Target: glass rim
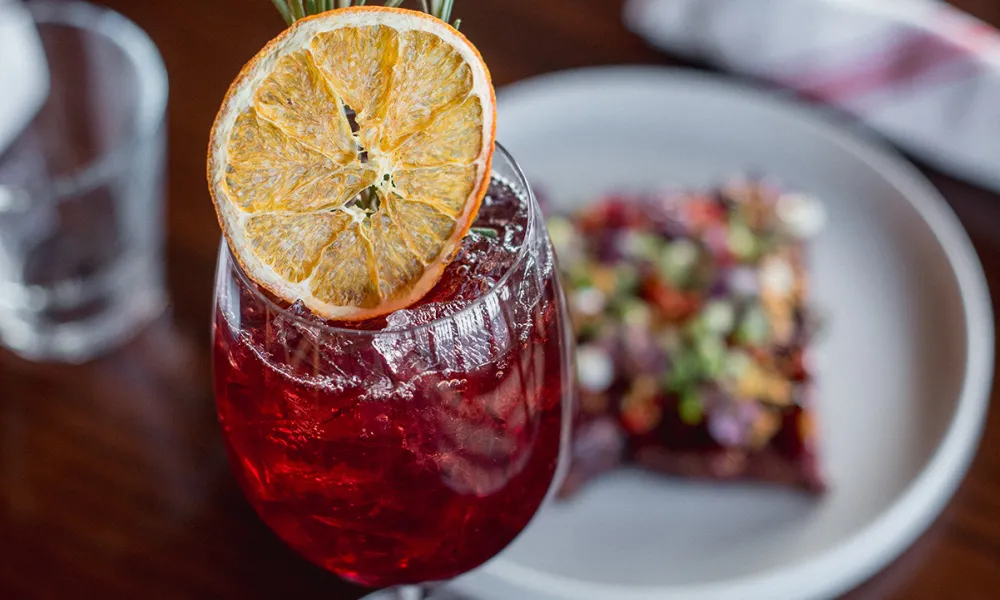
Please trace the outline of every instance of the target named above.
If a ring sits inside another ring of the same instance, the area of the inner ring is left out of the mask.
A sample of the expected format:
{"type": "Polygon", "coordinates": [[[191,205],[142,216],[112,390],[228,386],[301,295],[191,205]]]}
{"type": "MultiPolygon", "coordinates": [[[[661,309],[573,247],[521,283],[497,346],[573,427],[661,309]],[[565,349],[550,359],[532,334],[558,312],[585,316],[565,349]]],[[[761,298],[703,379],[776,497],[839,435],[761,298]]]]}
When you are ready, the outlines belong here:
{"type": "Polygon", "coordinates": [[[165,119],[169,91],[166,67],[156,45],[145,31],[126,17],[112,9],[76,0],[34,0],[25,4],[36,26],[54,26],[71,28],[86,34],[103,38],[120,50],[134,69],[138,88],[133,121],[135,128],[126,138],[107,151],[99,153],[81,167],[68,172],[54,175],[50,178],[51,195],[56,200],[68,196],[87,192],[100,185],[122,168],[126,168],[139,145],[155,136],[165,119]]]}
{"type": "Polygon", "coordinates": [[[494,142],[494,161],[498,156],[505,160],[514,172],[517,182],[506,182],[521,187],[528,205],[528,216],[524,239],[513,262],[490,289],[456,312],[415,326],[389,330],[383,329],[374,330],[345,327],[331,325],[318,317],[314,320],[292,313],[279,305],[260,289],[258,285],[246,274],[234,258],[225,237],[220,241],[220,271],[223,267],[221,261],[224,260],[229,269],[239,277],[244,287],[271,310],[284,318],[307,327],[318,328],[321,333],[341,336],[382,337],[406,335],[428,329],[432,329],[444,323],[452,322],[472,312],[490,299],[499,295],[506,286],[511,276],[525,261],[531,245],[531,240],[539,226],[538,204],[534,194],[521,168],[507,150],[500,143],[494,142]]]}

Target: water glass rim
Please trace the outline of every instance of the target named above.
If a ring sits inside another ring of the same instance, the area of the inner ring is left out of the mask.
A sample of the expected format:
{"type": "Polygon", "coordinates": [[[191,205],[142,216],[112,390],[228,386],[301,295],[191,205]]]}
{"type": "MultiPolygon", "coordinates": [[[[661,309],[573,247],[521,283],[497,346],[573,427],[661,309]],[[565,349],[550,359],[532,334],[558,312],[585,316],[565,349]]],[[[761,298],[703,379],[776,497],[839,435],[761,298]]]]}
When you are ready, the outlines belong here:
{"type": "Polygon", "coordinates": [[[128,138],[113,148],[97,156],[83,167],[68,173],[53,176],[50,185],[54,199],[86,192],[102,184],[126,164],[140,146],[155,136],[164,120],[169,92],[167,71],[157,47],[145,31],[123,15],[111,9],[76,0],[33,0],[25,4],[36,26],[52,25],[66,27],[103,38],[119,49],[134,67],[138,84],[135,128],[128,138]]]}
{"type": "Polygon", "coordinates": [[[261,290],[244,272],[238,263],[233,258],[224,236],[220,243],[217,288],[222,282],[228,268],[241,280],[243,287],[272,311],[282,317],[305,327],[317,329],[324,335],[347,337],[390,337],[407,336],[420,331],[432,329],[444,323],[453,322],[474,311],[489,300],[500,294],[507,286],[512,274],[518,270],[526,259],[534,236],[538,235],[538,227],[542,227],[537,200],[520,167],[507,150],[497,141],[493,158],[494,162],[500,157],[514,173],[517,181],[504,181],[523,194],[528,204],[528,218],[524,239],[513,262],[494,285],[486,292],[467,305],[453,313],[416,326],[389,330],[370,330],[336,326],[314,319],[304,318],[280,306],[261,290]]]}

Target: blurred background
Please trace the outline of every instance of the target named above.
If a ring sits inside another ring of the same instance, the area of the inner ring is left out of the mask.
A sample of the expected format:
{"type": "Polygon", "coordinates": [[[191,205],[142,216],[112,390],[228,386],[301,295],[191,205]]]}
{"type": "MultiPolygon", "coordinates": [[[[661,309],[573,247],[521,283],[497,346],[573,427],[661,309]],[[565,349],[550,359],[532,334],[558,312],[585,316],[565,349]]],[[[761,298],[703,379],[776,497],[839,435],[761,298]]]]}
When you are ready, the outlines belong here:
{"type": "MultiPolygon", "coordinates": [[[[70,333],[66,345],[47,350],[27,341],[20,352],[0,350],[0,598],[319,598],[353,600],[363,593],[296,556],[258,520],[231,478],[215,419],[211,383],[209,333],[213,275],[220,234],[205,182],[205,154],[209,129],[225,91],[244,63],[285,26],[268,0],[174,0],[170,2],[105,1],[100,4],[122,14],[146,32],[162,56],[169,93],[165,114],[157,113],[157,81],[138,84],[153,100],[107,96],[102,106],[81,107],[84,121],[101,124],[78,145],[125,147],[118,164],[96,174],[96,184],[81,183],[79,213],[93,217],[113,212],[116,225],[103,232],[100,220],[78,235],[112,244],[84,261],[80,247],[54,248],[53,266],[40,267],[40,286],[73,256],[81,274],[107,258],[99,252],[131,257],[113,272],[101,306],[74,304],[74,310],[130,315],[124,330],[70,333]],[[149,124],[129,133],[117,132],[112,116],[138,103],[149,124]],[[140,207],[120,207],[122,194],[143,199],[140,207]],[[80,338],[103,340],[94,350],[73,344],[80,338]]],[[[716,72],[718,65],[660,51],[623,24],[624,0],[457,0],[463,31],[482,52],[498,87],[536,75],[574,67],[627,64],[677,65],[716,72]]],[[[962,597],[991,599],[1000,589],[1000,418],[994,409],[986,422],[983,440],[967,478],[940,518],[901,558],[847,597],[854,599],[962,597]]],[[[976,247],[995,299],[1000,293],[1000,188],[987,189],[988,179],[947,174],[925,161],[931,154],[915,150],[914,160],[953,207],[976,247]]],[[[954,0],[951,4],[993,26],[1000,26],[1000,1],[954,0]]],[[[3,225],[26,237],[47,216],[32,215],[3,225]]],[[[77,194],[51,173],[45,179],[53,196],[77,194]]],[[[127,77],[129,68],[107,60],[100,77],[127,77]]],[[[160,72],[155,60],[138,67],[138,80],[160,72]]],[[[12,286],[0,287],[0,297],[12,307],[17,299],[12,286]]],[[[70,71],[75,48],[61,44],[58,49],[70,71]]],[[[49,319],[75,321],[79,313],[46,315],[49,319]]],[[[45,145],[52,133],[40,130],[37,143],[45,145]]],[[[1000,121],[1000,102],[987,117],[1000,121]]]]}

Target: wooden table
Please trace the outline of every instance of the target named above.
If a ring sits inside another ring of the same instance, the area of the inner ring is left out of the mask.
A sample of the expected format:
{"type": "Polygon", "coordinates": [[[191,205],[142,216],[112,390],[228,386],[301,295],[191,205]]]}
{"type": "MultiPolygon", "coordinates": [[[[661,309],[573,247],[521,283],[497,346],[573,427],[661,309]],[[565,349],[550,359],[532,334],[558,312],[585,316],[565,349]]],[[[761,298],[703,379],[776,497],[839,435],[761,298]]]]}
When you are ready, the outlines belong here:
{"type": "MultiPolygon", "coordinates": [[[[268,0],[182,0],[148,2],[105,0],[146,29],[162,50],[171,78],[169,192],[169,286],[173,301],[171,312],[125,348],[84,367],[35,366],[0,354],[0,599],[41,598],[305,598],[355,600],[362,592],[315,568],[284,547],[254,515],[230,476],[214,419],[208,347],[213,268],[219,233],[203,179],[207,133],[226,87],[242,65],[283,26],[268,0]]],[[[464,31],[482,50],[499,85],[548,71],[586,65],[626,63],[671,64],[677,62],[648,48],[621,26],[619,0],[458,0],[464,31]]],[[[911,598],[1000,598],[1000,412],[993,410],[971,472],[941,518],[897,562],[848,597],[856,599],[911,598]]],[[[1000,298],[1000,197],[927,170],[959,215],[974,240],[996,298],[1000,298]]],[[[962,0],[961,6],[1000,26],[1000,1],[962,0]]]]}

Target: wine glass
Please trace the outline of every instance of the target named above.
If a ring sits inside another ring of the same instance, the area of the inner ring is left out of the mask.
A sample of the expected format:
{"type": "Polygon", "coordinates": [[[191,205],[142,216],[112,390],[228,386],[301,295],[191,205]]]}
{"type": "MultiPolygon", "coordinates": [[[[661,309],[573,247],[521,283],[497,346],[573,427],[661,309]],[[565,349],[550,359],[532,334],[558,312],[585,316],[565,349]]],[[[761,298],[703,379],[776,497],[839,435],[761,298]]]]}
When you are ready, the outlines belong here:
{"type": "Polygon", "coordinates": [[[388,587],[401,598],[420,597],[426,583],[446,580],[477,567],[504,549],[525,527],[558,485],[565,465],[572,400],[571,344],[565,304],[552,249],[536,200],[515,161],[498,145],[494,158],[491,189],[475,224],[491,226],[495,236],[467,240],[431,296],[437,300],[377,321],[347,327],[317,320],[305,311],[274,300],[248,279],[222,243],[215,287],[214,356],[217,409],[235,477],[258,514],[281,539],[312,562],[348,580],[371,587],[388,587]]]}

